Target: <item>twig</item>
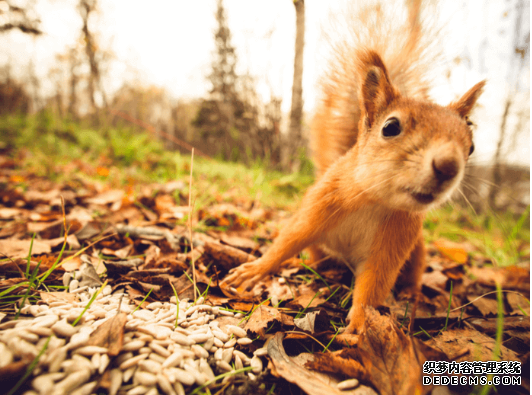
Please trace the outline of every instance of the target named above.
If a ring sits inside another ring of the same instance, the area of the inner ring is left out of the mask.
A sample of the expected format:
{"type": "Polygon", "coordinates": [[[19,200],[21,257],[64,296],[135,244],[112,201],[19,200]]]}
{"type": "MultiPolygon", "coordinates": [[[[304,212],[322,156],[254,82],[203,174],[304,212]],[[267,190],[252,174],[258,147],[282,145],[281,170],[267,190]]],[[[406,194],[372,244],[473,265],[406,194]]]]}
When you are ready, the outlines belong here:
{"type": "MultiPolygon", "coordinates": [[[[285,333],[291,333],[304,335],[312,339],[322,346],[325,350],[326,348],[326,346],[314,337],[304,332],[300,331],[285,331],[285,333]]],[[[326,350],[329,352],[330,352],[330,350],[326,350]]]]}
{"type": "Polygon", "coordinates": [[[191,165],[190,169],[189,188],[189,200],[188,204],[189,208],[189,236],[190,240],[191,258],[192,269],[194,289],[194,301],[198,300],[197,299],[197,295],[196,278],[195,266],[193,250],[192,227],[192,220],[193,210],[191,205],[192,189],[192,182],[193,166],[194,152],[194,148],[192,148],[191,155],[191,165]]]}
{"type": "MultiPolygon", "coordinates": [[[[497,291],[493,291],[486,293],[476,298],[470,302],[449,311],[455,311],[465,307],[488,295],[499,292],[497,291]]],[[[508,293],[514,293],[524,297],[525,296],[520,293],[515,291],[505,290],[501,290],[501,292],[508,293]]]]}

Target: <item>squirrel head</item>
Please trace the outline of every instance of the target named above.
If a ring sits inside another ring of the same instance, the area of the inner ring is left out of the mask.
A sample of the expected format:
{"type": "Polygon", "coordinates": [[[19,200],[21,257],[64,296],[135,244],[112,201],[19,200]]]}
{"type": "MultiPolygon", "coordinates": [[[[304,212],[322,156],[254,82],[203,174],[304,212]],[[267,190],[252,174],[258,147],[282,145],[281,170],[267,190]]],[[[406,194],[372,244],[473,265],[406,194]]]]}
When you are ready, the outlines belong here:
{"type": "Polygon", "coordinates": [[[359,121],[357,143],[354,148],[357,152],[357,165],[355,169],[357,183],[363,182],[363,188],[368,198],[378,201],[394,209],[409,211],[424,211],[447,200],[463,178],[464,171],[468,158],[473,151],[471,123],[468,118],[485,84],[485,80],[474,86],[458,100],[444,107],[425,101],[417,100],[403,96],[391,82],[384,63],[376,52],[368,50],[359,52],[357,68],[359,80],[358,100],[361,114],[359,121]]]}

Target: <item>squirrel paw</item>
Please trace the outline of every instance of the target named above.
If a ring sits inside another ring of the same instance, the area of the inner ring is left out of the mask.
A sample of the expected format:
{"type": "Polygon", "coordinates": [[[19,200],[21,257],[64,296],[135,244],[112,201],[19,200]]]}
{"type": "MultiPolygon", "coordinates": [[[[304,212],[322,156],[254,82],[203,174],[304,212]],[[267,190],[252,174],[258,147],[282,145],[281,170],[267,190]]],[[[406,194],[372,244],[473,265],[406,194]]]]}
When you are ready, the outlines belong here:
{"type": "Polygon", "coordinates": [[[364,329],[365,320],[364,305],[359,305],[357,306],[353,306],[350,310],[347,316],[346,320],[348,324],[343,333],[346,334],[355,334],[353,333],[360,334],[364,329]]]}
{"type": "Polygon", "coordinates": [[[408,286],[401,289],[397,295],[396,300],[401,301],[415,301],[420,291],[419,292],[419,287],[418,287],[414,285],[412,286],[408,286]]]}
{"type": "Polygon", "coordinates": [[[270,272],[269,268],[261,262],[261,258],[251,262],[245,263],[236,268],[230,270],[228,276],[223,280],[222,285],[236,288],[241,287],[248,291],[249,291],[262,279],[270,272]]]}

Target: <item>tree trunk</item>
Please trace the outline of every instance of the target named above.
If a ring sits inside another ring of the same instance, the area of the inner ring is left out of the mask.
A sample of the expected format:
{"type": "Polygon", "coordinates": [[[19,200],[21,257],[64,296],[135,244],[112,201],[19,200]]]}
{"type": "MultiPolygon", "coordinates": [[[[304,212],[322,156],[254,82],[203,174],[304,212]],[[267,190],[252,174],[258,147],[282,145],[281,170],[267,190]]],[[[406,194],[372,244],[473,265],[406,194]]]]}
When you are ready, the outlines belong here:
{"type": "Polygon", "coordinates": [[[511,98],[509,95],[505,103],[504,112],[502,117],[499,140],[498,141],[495,155],[493,161],[492,184],[491,183],[488,199],[488,203],[492,210],[496,210],[496,203],[497,193],[500,188],[502,180],[501,161],[502,163],[502,149],[503,143],[506,137],[506,126],[507,120],[512,102],[511,98]]]}
{"type": "Polygon", "coordinates": [[[283,147],[283,153],[282,164],[285,169],[291,168],[295,164],[297,165],[296,153],[302,142],[302,122],[303,108],[302,87],[303,65],[304,36],[305,30],[305,13],[304,0],[293,0],[296,12],[296,35],[295,48],[294,71],[291,108],[290,121],[288,137],[283,147]]]}

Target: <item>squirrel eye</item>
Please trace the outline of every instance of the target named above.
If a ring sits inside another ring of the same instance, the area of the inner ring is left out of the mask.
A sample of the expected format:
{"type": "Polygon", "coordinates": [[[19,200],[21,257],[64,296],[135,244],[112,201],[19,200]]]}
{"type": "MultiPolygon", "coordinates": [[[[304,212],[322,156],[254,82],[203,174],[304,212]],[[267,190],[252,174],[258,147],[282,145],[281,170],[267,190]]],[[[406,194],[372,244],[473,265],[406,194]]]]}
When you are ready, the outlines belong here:
{"type": "Polygon", "coordinates": [[[393,137],[397,136],[401,133],[402,129],[399,120],[396,118],[389,118],[385,123],[382,129],[382,133],[383,137],[393,137]]]}
{"type": "Polygon", "coordinates": [[[470,156],[474,151],[474,147],[475,149],[474,144],[472,144],[470,148],[469,155],[470,156]]]}

